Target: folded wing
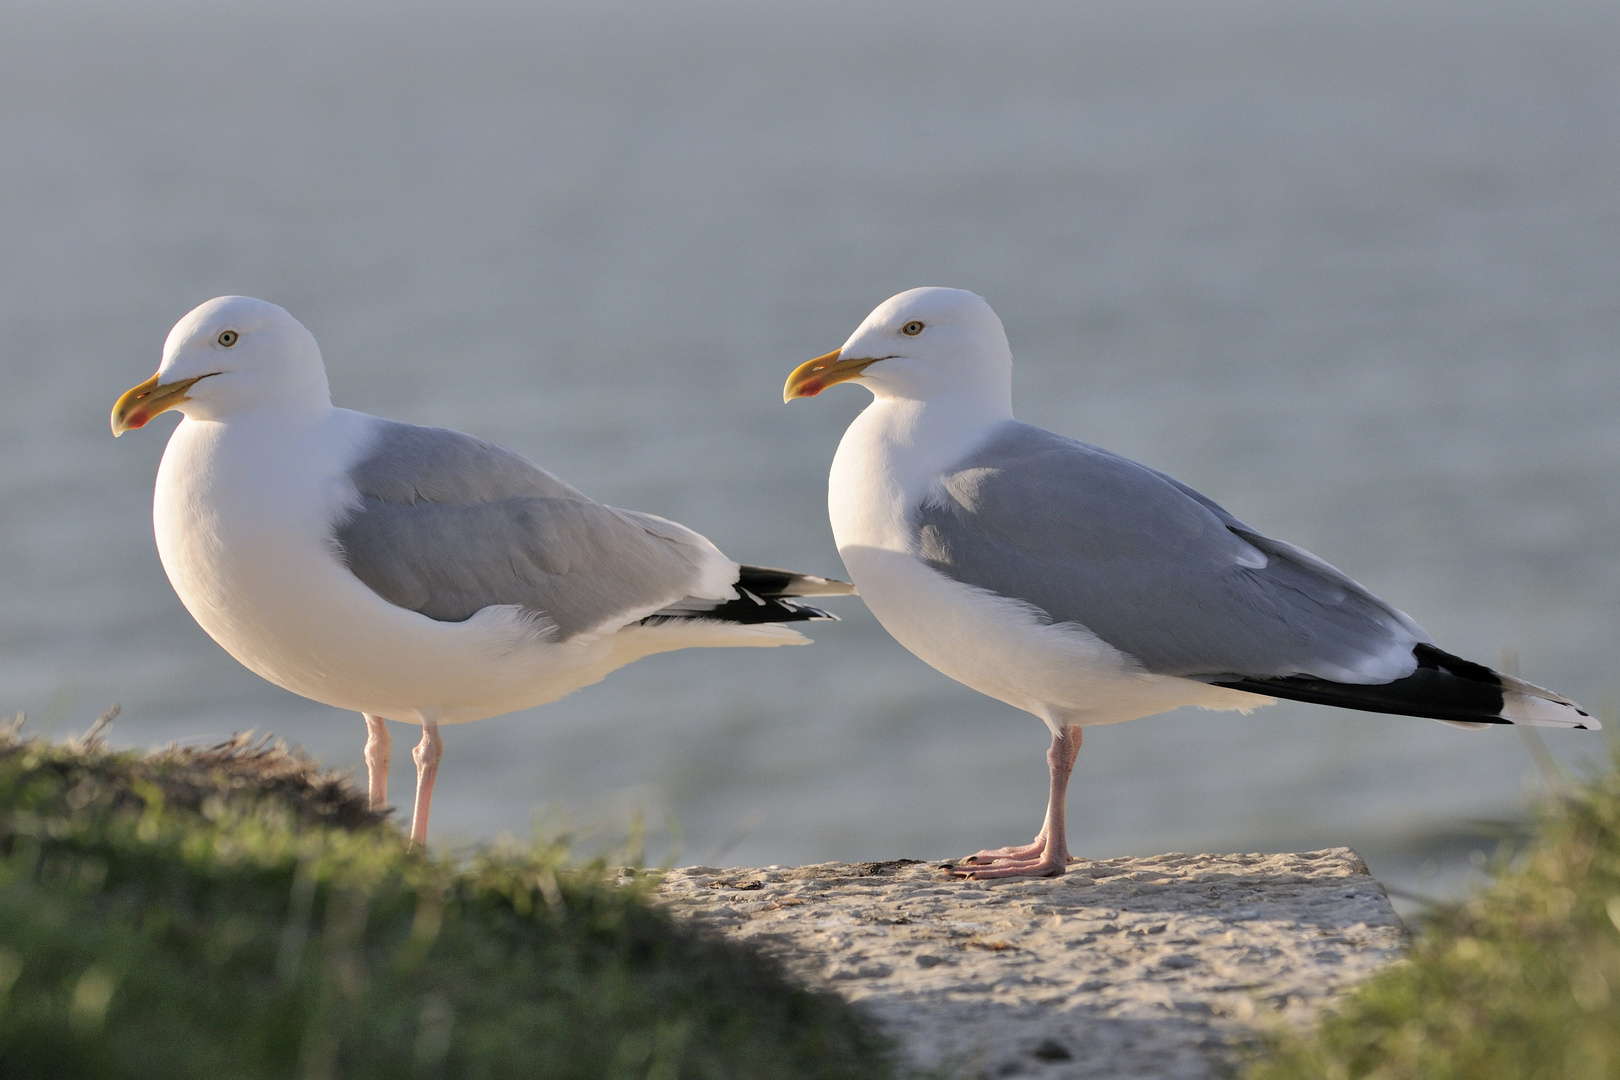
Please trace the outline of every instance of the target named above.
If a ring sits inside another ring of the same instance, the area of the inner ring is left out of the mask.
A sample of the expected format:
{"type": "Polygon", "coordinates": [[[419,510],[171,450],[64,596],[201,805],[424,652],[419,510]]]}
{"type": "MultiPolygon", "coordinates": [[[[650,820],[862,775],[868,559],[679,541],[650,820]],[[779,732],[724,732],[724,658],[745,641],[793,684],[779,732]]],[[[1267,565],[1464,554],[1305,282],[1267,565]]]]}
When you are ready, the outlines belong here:
{"type": "Polygon", "coordinates": [[[379,420],[375,439],[349,474],[357,495],[351,511],[335,528],[334,541],[351,571],[383,599],[439,621],[458,622],[491,605],[515,605],[554,627],[555,640],[616,627],[679,603],[724,603],[734,599],[738,567],[698,533],[665,519],[601,505],[520,456],[481,439],[451,431],[379,420]]]}
{"type": "Polygon", "coordinates": [[[1413,645],[1428,638],[1412,621],[1321,560],[1250,530],[1216,505],[1160,473],[1114,454],[1022,423],[1010,422],[947,474],[914,514],[920,553],[934,568],[961,582],[1025,601],[1059,622],[1079,623],[1154,673],[1196,678],[1223,675],[1257,677],[1306,675],[1352,682],[1382,682],[1411,672],[1413,645]]]}

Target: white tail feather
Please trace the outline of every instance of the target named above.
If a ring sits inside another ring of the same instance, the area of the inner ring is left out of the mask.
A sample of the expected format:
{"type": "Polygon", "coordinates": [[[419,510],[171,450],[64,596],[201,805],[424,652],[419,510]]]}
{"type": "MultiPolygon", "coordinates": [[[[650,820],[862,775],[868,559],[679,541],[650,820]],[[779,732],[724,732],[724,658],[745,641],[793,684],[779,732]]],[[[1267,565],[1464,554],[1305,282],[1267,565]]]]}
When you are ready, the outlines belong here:
{"type": "Polygon", "coordinates": [[[1507,675],[1502,676],[1504,702],[1501,717],[1513,723],[1537,726],[1601,730],[1600,722],[1586,713],[1573,702],[1553,692],[1507,675]]]}

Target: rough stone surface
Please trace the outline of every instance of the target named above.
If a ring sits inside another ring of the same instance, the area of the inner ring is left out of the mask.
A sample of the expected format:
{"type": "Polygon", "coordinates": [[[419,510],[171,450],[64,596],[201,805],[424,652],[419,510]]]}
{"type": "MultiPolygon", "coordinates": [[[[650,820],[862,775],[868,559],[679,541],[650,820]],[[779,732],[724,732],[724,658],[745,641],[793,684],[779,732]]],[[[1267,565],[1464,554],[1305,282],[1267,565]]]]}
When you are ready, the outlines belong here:
{"type": "Polygon", "coordinates": [[[1407,936],[1383,889],[1352,850],[1340,848],[1300,854],[1163,856],[1074,862],[1062,879],[970,883],[949,877],[939,865],[910,861],[753,869],[691,867],[669,873],[662,892],[676,910],[778,955],[797,975],[864,1007],[897,1039],[909,1063],[957,1077],[1126,1078],[1202,1078],[1214,1076],[1259,1025],[1310,1021],[1331,999],[1399,956],[1407,936]]]}

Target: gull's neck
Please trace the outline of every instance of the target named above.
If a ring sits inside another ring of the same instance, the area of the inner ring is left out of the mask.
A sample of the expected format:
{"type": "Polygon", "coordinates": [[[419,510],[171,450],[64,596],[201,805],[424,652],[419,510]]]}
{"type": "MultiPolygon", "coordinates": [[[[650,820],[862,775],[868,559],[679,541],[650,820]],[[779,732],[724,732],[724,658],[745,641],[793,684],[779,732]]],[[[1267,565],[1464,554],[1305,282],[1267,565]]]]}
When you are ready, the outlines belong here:
{"type": "Polygon", "coordinates": [[[879,396],[849,427],[836,453],[829,479],[829,508],[835,539],[841,549],[854,545],[907,551],[911,545],[909,514],[934,488],[940,474],[961,461],[1002,425],[1013,420],[1010,401],[978,394],[957,394],[925,399],[879,396]]]}
{"type": "MultiPolygon", "coordinates": [[[[353,455],[349,448],[363,437],[363,425],[342,421],[360,415],[333,408],[329,403],[306,402],[294,403],[280,402],[230,410],[215,418],[187,415],[171,435],[158,476],[158,502],[163,502],[166,494],[182,503],[221,483],[239,485],[243,491],[267,483],[323,477],[338,471],[353,455]]],[[[229,491],[208,498],[230,499],[229,491]]]]}
{"type": "Polygon", "coordinates": [[[188,420],[221,425],[222,430],[296,438],[301,433],[328,420],[337,411],[328,398],[301,397],[289,400],[274,400],[234,407],[220,413],[212,413],[207,410],[186,410],[188,420]]]}
{"type": "Polygon", "coordinates": [[[854,423],[867,429],[867,437],[876,440],[898,475],[910,480],[915,477],[930,478],[958,462],[985,439],[990,431],[1013,418],[1010,390],[999,392],[976,387],[923,399],[885,395],[879,395],[854,423]]]}

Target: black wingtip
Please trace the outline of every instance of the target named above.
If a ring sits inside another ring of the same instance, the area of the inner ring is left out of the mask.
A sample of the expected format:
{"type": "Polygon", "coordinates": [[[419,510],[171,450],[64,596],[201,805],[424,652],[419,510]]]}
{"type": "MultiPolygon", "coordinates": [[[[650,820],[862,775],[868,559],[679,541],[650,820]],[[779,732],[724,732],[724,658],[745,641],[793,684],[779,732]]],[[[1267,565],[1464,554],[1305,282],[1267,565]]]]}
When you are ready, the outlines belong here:
{"type": "Polygon", "coordinates": [[[839,621],[836,615],[815,607],[777,598],[761,597],[746,590],[739,590],[742,596],[706,609],[654,614],[639,621],[644,625],[658,625],[672,622],[691,621],[722,622],[741,625],[806,621],[839,621]]]}
{"type": "Polygon", "coordinates": [[[1509,678],[1487,667],[1453,655],[1425,642],[1412,649],[1417,668],[1410,675],[1386,683],[1372,684],[1345,683],[1305,676],[1269,677],[1220,676],[1206,680],[1213,684],[1254,693],[1362,711],[1422,717],[1457,723],[1505,725],[1527,723],[1591,730],[1589,725],[1551,718],[1533,719],[1523,715],[1505,716],[1508,692],[1516,698],[1539,698],[1545,693],[1547,705],[1567,708],[1577,715],[1590,720],[1588,713],[1550,693],[1509,678]]]}
{"type": "Polygon", "coordinates": [[[852,584],[838,579],[774,568],[744,564],[739,567],[738,588],[749,590],[763,597],[781,598],[787,597],[855,595],[856,590],[852,584]]]}
{"type": "Polygon", "coordinates": [[[820,608],[799,602],[795,598],[803,596],[832,596],[854,594],[854,586],[838,580],[773,568],[741,565],[735,587],[737,597],[705,607],[696,606],[698,602],[691,600],[639,620],[644,626],[683,621],[707,621],[746,625],[806,621],[839,621],[837,616],[820,608]]]}

